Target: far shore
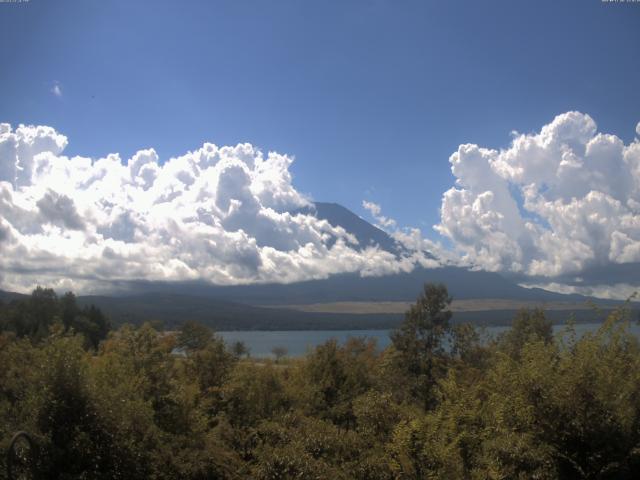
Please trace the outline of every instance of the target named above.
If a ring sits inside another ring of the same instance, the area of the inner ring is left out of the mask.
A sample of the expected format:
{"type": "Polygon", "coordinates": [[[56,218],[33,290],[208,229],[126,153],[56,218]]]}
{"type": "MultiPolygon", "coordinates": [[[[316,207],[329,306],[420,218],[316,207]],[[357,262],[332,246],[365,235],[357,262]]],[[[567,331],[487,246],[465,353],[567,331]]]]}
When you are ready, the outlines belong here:
{"type": "MultiPolygon", "coordinates": [[[[339,302],[304,304],[293,304],[261,305],[261,307],[268,308],[288,309],[297,311],[319,313],[368,314],[401,314],[407,311],[414,302],[390,301],[377,302],[355,301],[339,302]]],[[[549,302],[497,299],[464,299],[453,301],[450,308],[452,312],[478,312],[504,310],[512,310],[540,308],[546,311],[565,311],[590,310],[594,308],[593,304],[586,302],[549,302]]],[[[610,304],[600,306],[602,307],[611,308],[610,304]]]]}

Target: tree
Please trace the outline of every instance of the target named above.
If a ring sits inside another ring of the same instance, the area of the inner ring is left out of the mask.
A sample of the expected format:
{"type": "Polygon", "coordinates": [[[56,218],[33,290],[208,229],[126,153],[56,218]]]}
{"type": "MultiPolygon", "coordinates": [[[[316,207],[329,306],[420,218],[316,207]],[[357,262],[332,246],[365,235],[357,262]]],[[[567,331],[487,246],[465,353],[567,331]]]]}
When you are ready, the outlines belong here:
{"type": "Polygon", "coordinates": [[[257,367],[249,362],[242,362],[235,367],[223,387],[223,395],[225,407],[225,412],[233,425],[250,426],[281,412],[288,404],[281,378],[281,372],[268,363],[261,367],[257,367]]]}
{"type": "Polygon", "coordinates": [[[36,386],[40,392],[35,392],[34,410],[37,432],[43,438],[41,451],[43,465],[47,478],[57,479],[74,478],[94,478],[98,479],[124,478],[116,472],[121,471],[117,448],[113,443],[113,439],[92,399],[89,382],[88,371],[90,364],[82,346],[83,340],[82,336],[68,336],[53,335],[47,339],[43,352],[46,359],[36,386]]]}
{"type": "Polygon", "coordinates": [[[45,289],[41,287],[37,287],[27,299],[14,301],[6,308],[5,321],[7,328],[14,331],[18,337],[27,336],[35,340],[40,340],[44,338],[48,335],[50,326],[59,318],[59,309],[57,296],[52,289],[45,289]]]}
{"type": "Polygon", "coordinates": [[[340,427],[349,428],[355,427],[354,400],[373,386],[378,357],[375,341],[361,338],[350,338],[341,347],[334,337],[315,348],[300,365],[297,380],[299,389],[293,396],[303,409],[321,418],[327,419],[340,427]]]}
{"type": "Polygon", "coordinates": [[[288,352],[287,348],[282,346],[276,346],[272,348],[272,353],[275,357],[277,362],[279,362],[282,358],[286,356],[288,352]]]}
{"type": "Polygon", "coordinates": [[[451,357],[458,362],[460,368],[468,367],[472,367],[471,371],[485,368],[490,355],[490,350],[486,341],[482,338],[481,331],[478,331],[475,326],[469,323],[461,323],[453,326],[451,330],[451,357]]]}
{"type": "Polygon", "coordinates": [[[91,347],[97,348],[100,342],[106,338],[111,327],[109,319],[105,316],[101,310],[93,305],[86,307],[84,307],[80,315],[75,318],[75,330],[84,335],[91,347]]]}
{"type": "Polygon", "coordinates": [[[177,340],[177,346],[188,351],[200,350],[206,347],[212,339],[214,335],[211,329],[199,323],[192,321],[188,321],[183,324],[177,340]]]}
{"type": "Polygon", "coordinates": [[[406,312],[404,321],[398,330],[394,331],[391,335],[392,342],[398,356],[399,367],[414,379],[413,394],[423,402],[424,409],[428,410],[433,404],[432,390],[436,382],[435,368],[439,357],[443,352],[442,342],[443,338],[449,331],[449,321],[452,315],[448,308],[452,300],[448,293],[447,289],[444,285],[427,283],[415,304],[406,312]]]}
{"type": "Polygon", "coordinates": [[[109,320],[100,309],[92,305],[80,308],[77,303],[76,296],[70,291],[59,299],[52,289],[46,289],[39,287],[33,291],[31,296],[24,300],[14,300],[2,310],[0,322],[5,324],[5,328],[13,330],[18,337],[28,336],[32,340],[42,340],[50,334],[55,323],[60,324],[65,332],[71,330],[85,336],[85,347],[97,348],[100,342],[105,339],[111,327],[109,320]]]}
{"type": "Polygon", "coordinates": [[[76,317],[80,312],[77,302],[75,294],[69,291],[62,296],[59,301],[61,313],[61,318],[65,328],[66,329],[72,328],[74,321],[76,317]]]}
{"type": "Polygon", "coordinates": [[[248,358],[250,354],[250,350],[243,341],[237,341],[232,344],[231,348],[232,352],[236,357],[240,358],[246,355],[248,358]]]}
{"type": "Polygon", "coordinates": [[[540,307],[532,310],[526,309],[521,309],[517,314],[513,321],[511,329],[501,335],[498,339],[498,345],[501,350],[515,358],[518,358],[523,347],[529,342],[540,341],[548,345],[553,339],[553,329],[551,321],[547,320],[544,312],[540,307]]]}
{"type": "Polygon", "coordinates": [[[500,355],[488,375],[485,392],[490,392],[487,401],[486,419],[491,440],[483,446],[487,458],[501,458],[502,478],[518,478],[524,473],[531,479],[533,470],[530,459],[535,459],[540,468],[552,470],[547,478],[621,479],[640,478],[640,429],[640,344],[618,312],[614,312],[597,332],[587,334],[566,344],[531,335],[516,356],[500,355]]]}

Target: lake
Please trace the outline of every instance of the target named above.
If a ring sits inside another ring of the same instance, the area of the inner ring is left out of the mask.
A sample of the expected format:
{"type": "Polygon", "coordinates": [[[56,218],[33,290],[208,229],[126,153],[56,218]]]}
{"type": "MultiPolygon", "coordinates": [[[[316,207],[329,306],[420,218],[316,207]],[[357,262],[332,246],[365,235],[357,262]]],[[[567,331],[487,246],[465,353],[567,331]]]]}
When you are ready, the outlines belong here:
{"type": "MultiPolygon", "coordinates": [[[[242,341],[250,350],[251,356],[261,358],[273,356],[271,352],[274,347],[283,347],[287,349],[289,356],[303,356],[310,350],[332,338],[336,339],[342,344],[350,337],[363,337],[375,339],[379,348],[383,349],[390,344],[389,334],[391,330],[329,330],[315,331],[310,331],[227,331],[218,333],[228,343],[242,341]]],[[[595,331],[602,324],[598,323],[575,324],[576,335],[580,336],[587,332],[595,331]]],[[[494,337],[510,328],[505,326],[484,327],[484,335],[494,337]]],[[[640,337],[640,325],[632,322],[630,329],[635,335],[640,337]]],[[[554,325],[554,333],[565,327],[564,325],[554,325]]]]}

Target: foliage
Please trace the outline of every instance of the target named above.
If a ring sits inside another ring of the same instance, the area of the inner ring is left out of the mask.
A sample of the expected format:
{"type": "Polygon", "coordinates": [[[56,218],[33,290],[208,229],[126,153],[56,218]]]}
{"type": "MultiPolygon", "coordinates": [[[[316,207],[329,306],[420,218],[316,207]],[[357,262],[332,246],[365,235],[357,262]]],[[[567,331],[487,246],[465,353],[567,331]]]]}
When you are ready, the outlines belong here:
{"type": "MultiPolygon", "coordinates": [[[[103,317],[77,305],[71,293],[58,299],[52,291],[39,289],[29,299],[0,306],[3,330],[0,334],[0,446],[4,451],[13,432],[26,429],[39,444],[39,465],[43,479],[83,479],[326,479],[388,480],[397,479],[631,479],[640,476],[640,344],[629,328],[629,319],[624,308],[611,315],[598,331],[579,337],[571,326],[555,337],[542,311],[519,311],[510,330],[491,342],[470,325],[449,326],[449,299],[445,287],[429,284],[393,336],[393,345],[381,352],[373,342],[354,337],[341,345],[333,339],[309,352],[308,356],[277,361],[242,358],[245,350],[228,346],[208,328],[187,322],[178,334],[157,331],[152,325],[124,326],[102,338],[83,326],[82,317],[99,327],[103,317]]],[[[5,478],[4,465],[0,464],[0,479],[5,478]]]]}
{"type": "Polygon", "coordinates": [[[413,384],[411,388],[412,394],[423,403],[425,411],[429,409],[434,403],[434,388],[440,375],[443,352],[443,338],[449,331],[449,321],[452,315],[448,308],[452,300],[449,296],[445,285],[426,284],[422,293],[414,304],[405,315],[405,320],[398,330],[394,331],[391,336],[396,355],[398,370],[408,375],[413,384]]]}
{"type": "Polygon", "coordinates": [[[533,310],[523,309],[516,316],[513,321],[512,327],[498,338],[498,348],[515,358],[519,357],[525,345],[532,342],[541,341],[548,344],[552,341],[553,333],[551,322],[547,320],[543,310],[538,308],[533,310]]]}
{"type": "Polygon", "coordinates": [[[18,337],[28,337],[35,341],[42,340],[50,334],[55,323],[62,323],[65,331],[71,331],[82,334],[85,338],[85,345],[96,349],[99,344],[107,335],[111,327],[108,319],[98,308],[92,305],[80,308],[77,304],[75,295],[69,291],[59,299],[53,290],[37,287],[26,300],[14,300],[5,305],[0,304],[0,331],[11,331],[18,337]]]}

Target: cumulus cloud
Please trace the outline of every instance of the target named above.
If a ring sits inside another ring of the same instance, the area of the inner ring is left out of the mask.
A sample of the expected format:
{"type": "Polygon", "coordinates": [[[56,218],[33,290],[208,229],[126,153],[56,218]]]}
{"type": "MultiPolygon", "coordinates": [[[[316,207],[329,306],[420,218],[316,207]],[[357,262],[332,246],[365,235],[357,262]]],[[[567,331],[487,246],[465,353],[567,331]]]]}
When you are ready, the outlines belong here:
{"type": "Polygon", "coordinates": [[[456,186],[444,193],[441,208],[441,221],[435,229],[453,242],[463,261],[487,270],[516,272],[525,275],[540,277],[553,277],[581,272],[586,269],[640,261],[640,142],[637,138],[628,145],[615,135],[598,132],[595,121],[588,115],[577,112],[568,112],[558,116],[538,132],[525,134],[515,132],[508,148],[498,150],[471,144],[463,144],[450,156],[451,169],[456,179],[456,186]]]}
{"type": "Polygon", "coordinates": [[[401,253],[399,261],[406,267],[402,270],[407,271],[418,265],[427,268],[435,268],[447,265],[454,265],[459,263],[458,259],[438,242],[433,241],[424,237],[420,229],[411,227],[399,228],[396,220],[383,215],[381,206],[373,202],[363,201],[362,205],[371,215],[377,223],[378,227],[383,228],[396,243],[401,253]]]}
{"type": "Polygon", "coordinates": [[[141,150],[124,162],[116,153],[97,159],[63,156],[68,139],[50,127],[0,124],[0,265],[2,288],[26,291],[38,283],[81,291],[107,290],[113,282],[198,280],[219,284],[237,284],[259,282],[290,282],[323,277],[342,272],[359,272],[363,275],[376,275],[413,269],[412,260],[377,248],[359,248],[354,237],[342,229],[303,212],[310,201],[293,187],[290,171],[291,157],[273,152],[265,154],[250,144],[219,147],[208,142],[198,149],[162,162],[153,148],[141,150]]]}
{"type": "Polygon", "coordinates": [[[64,194],[60,194],[54,191],[48,191],[36,204],[44,221],[72,230],[80,230],[84,229],[84,223],[76,209],[73,200],[64,194]]]}
{"type": "Polygon", "coordinates": [[[272,151],[265,154],[250,143],[220,147],[209,143],[175,158],[161,159],[153,148],[140,150],[127,160],[114,153],[98,159],[64,156],[67,138],[50,127],[0,124],[0,288],[25,291],[39,284],[80,291],[104,291],[121,282],[198,280],[218,284],[301,281],[346,272],[377,275],[410,271],[417,265],[428,267],[451,264],[515,274],[523,283],[554,289],[608,295],[605,284],[624,283],[626,291],[635,288],[635,271],[623,279],[597,283],[588,272],[601,272],[640,264],[640,139],[627,144],[615,135],[598,132],[594,119],[580,112],[567,112],[533,133],[515,133],[508,148],[494,149],[472,144],[461,145],[449,158],[456,185],[443,194],[438,232],[452,243],[453,249],[425,238],[419,229],[401,228],[375,202],[362,202],[380,226],[403,247],[394,253],[373,247],[360,248],[354,235],[313,216],[308,199],[294,188],[290,171],[292,158],[272,151]],[[583,282],[570,282],[576,276],[585,277],[583,282]]]}

